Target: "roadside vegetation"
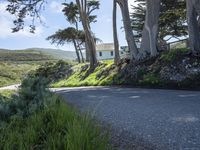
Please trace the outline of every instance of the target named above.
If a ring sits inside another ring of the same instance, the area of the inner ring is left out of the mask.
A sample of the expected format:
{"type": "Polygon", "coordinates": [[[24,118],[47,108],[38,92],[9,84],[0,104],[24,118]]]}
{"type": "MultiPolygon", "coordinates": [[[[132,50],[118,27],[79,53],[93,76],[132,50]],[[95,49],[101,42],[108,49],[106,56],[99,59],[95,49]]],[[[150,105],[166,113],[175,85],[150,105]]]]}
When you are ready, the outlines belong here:
{"type": "MultiPolygon", "coordinates": [[[[84,63],[76,65],[68,66],[68,70],[61,70],[57,69],[57,75],[62,73],[62,76],[55,78],[50,84],[51,87],[66,87],[89,86],[122,85],[127,85],[143,87],[156,88],[161,88],[184,89],[199,89],[200,87],[199,79],[200,73],[200,61],[197,56],[196,58],[191,56],[188,49],[175,49],[168,52],[163,52],[158,56],[151,59],[139,62],[131,63],[127,59],[122,60],[118,65],[114,65],[113,61],[105,61],[99,62],[98,66],[91,72],[89,65],[84,63]]],[[[49,67],[41,67],[47,71],[45,72],[51,72],[49,67]]],[[[56,66],[60,66],[58,61],[58,64],[52,65],[55,70],[56,66]]],[[[42,69],[36,71],[42,72],[42,69]]],[[[50,75],[52,73],[46,73],[50,75]]]]}
{"type": "Polygon", "coordinates": [[[52,87],[68,87],[85,86],[91,86],[112,85],[113,81],[112,83],[113,77],[117,74],[117,70],[110,70],[113,71],[107,74],[109,75],[105,76],[102,73],[107,70],[108,70],[112,67],[114,67],[113,62],[114,61],[103,61],[99,63],[98,67],[96,67],[94,71],[91,72],[91,71],[88,64],[79,64],[72,67],[72,71],[71,75],[68,76],[62,80],[59,81],[51,84],[52,87]]]}
{"type": "Polygon", "coordinates": [[[23,81],[21,87],[17,93],[12,96],[13,91],[7,91],[1,92],[0,101],[0,139],[1,143],[0,145],[0,149],[4,150],[13,149],[57,149],[76,150],[80,149],[91,150],[103,150],[112,149],[109,145],[109,140],[108,135],[106,131],[102,131],[100,126],[96,124],[94,120],[88,115],[81,114],[75,109],[67,105],[60,96],[52,93],[46,88],[47,81],[43,78],[32,76],[34,75],[28,75],[30,76],[23,81]]]}
{"type": "MultiPolygon", "coordinates": [[[[21,81],[30,71],[34,71],[35,70],[41,65],[48,63],[54,63],[58,61],[58,58],[54,58],[53,55],[50,54],[50,51],[48,54],[45,50],[44,52],[37,50],[1,50],[0,48],[0,87],[6,86],[9,85],[21,83],[21,81]]],[[[74,64],[72,63],[74,62],[70,61],[71,64],[74,64]]]]}
{"type": "Polygon", "coordinates": [[[21,82],[21,80],[29,71],[34,70],[38,67],[40,66],[37,64],[31,63],[33,64],[24,63],[8,62],[0,62],[0,87],[6,86],[8,85],[17,84],[21,82]]]}

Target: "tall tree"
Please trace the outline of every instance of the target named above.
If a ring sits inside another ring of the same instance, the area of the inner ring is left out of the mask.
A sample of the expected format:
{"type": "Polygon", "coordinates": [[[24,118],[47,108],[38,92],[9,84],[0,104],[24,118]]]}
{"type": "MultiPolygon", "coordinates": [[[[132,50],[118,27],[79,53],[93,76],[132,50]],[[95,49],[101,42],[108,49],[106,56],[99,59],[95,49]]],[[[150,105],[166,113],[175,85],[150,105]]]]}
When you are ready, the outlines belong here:
{"type": "Polygon", "coordinates": [[[120,60],[119,49],[119,44],[117,32],[117,1],[115,0],[113,0],[113,32],[114,46],[115,55],[114,58],[114,63],[117,64],[118,64],[120,60]]]}
{"type": "MultiPolygon", "coordinates": [[[[80,15],[79,13],[78,6],[77,4],[73,2],[68,3],[64,2],[66,3],[63,3],[64,8],[63,8],[62,12],[63,11],[65,16],[66,16],[67,21],[73,25],[75,25],[76,29],[79,30],[80,15]]],[[[89,20],[89,26],[91,23],[95,23],[96,21],[97,16],[92,14],[93,12],[94,11],[99,8],[99,2],[97,1],[87,1],[88,12],[87,13],[89,20]]],[[[87,47],[86,48],[86,61],[89,61],[89,55],[87,47]]],[[[81,44],[77,43],[79,44],[77,45],[81,54],[82,55],[83,55],[80,47],[78,46],[81,44]]]]}
{"type": "MultiPolygon", "coordinates": [[[[79,31],[78,21],[79,23],[79,18],[80,18],[79,16],[78,7],[75,3],[71,2],[69,3],[63,3],[62,5],[64,6],[63,10],[62,10],[64,14],[66,17],[66,19],[70,24],[75,25],[77,31],[78,29],[79,31]]],[[[80,43],[77,41],[78,42],[74,43],[74,46],[77,53],[79,53],[80,52],[82,60],[82,62],[84,62],[84,58],[82,52],[82,50],[80,46],[80,43]]],[[[87,56],[86,57],[87,59],[87,56]]]]}
{"type": "Polygon", "coordinates": [[[79,51],[78,46],[77,48],[77,44],[79,41],[83,41],[82,40],[81,34],[82,35],[84,34],[83,31],[77,30],[75,28],[71,27],[68,28],[63,30],[59,30],[54,34],[48,37],[47,36],[47,40],[50,40],[52,44],[63,45],[67,42],[68,43],[73,43],[73,45],[74,45],[77,57],[79,64],[81,61],[79,51]]]}
{"type": "MultiPolygon", "coordinates": [[[[173,0],[161,0],[161,5],[159,19],[159,25],[158,42],[165,43],[172,38],[177,38],[188,35],[187,31],[186,10],[186,3],[185,1],[173,0]]],[[[135,36],[138,42],[141,39],[142,35],[143,28],[145,23],[146,5],[146,0],[134,0],[139,4],[135,6],[132,6],[133,12],[131,15],[132,27],[136,34],[135,36]]]]}
{"type": "Polygon", "coordinates": [[[87,4],[88,4],[87,0],[76,0],[77,5],[79,9],[80,18],[82,23],[85,34],[86,44],[88,48],[90,56],[90,68],[93,69],[97,66],[98,62],[96,56],[96,46],[94,38],[93,38],[91,29],[89,23],[89,19],[88,14],[89,14],[91,10],[89,8],[87,4]]]}
{"type": "Polygon", "coordinates": [[[200,16],[200,1],[198,0],[186,0],[187,4],[187,13],[188,25],[189,35],[190,45],[192,52],[195,55],[199,55],[200,57],[200,28],[198,22],[198,20],[200,16]]]}
{"type": "MultiPolygon", "coordinates": [[[[8,10],[11,14],[15,14],[17,18],[14,20],[15,28],[13,28],[13,32],[16,32],[24,28],[24,20],[27,16],[31,16],[33,19],[33,23],[29,26],[31,27],[30,31],[33,32],[34,32],[35,28],[34,24],[34,20],[39,17],[40,17],[40,14],[39,13],[43,7],[43,3],[44,4],[48,1],[44,0],[28,0],[30,1],[24,0],[9,0],[9,4],[7,8],[7,12],[8,10]]],[[[89,25],[89,20],[92,19],[88,17],[88,14],[91,14],[92,11],[98,7],[100,6],[98,5],[97,5],[94,7],[89,8],[87,4],[96,3],[100,4],[99,3],[98,1],[78,0],[76,0],[80,17],[82,23],[86,38],[86,44],[89,50],[90,56],[90,67],[93,68],[97,65],[96,50],[95,41],[92,35],[91,29],[89,25]]]]}
{"type": "Polygon", "coordinates": [[[156,56],[158,52],[157,49],[157,43],[158,27],[159,27],[158,24],[160,9],[160,0],[147,0],[146,3],[146,12],[145,23],[142,35],[141,50],[143,53],[147,53],[146,52],[151,54],[151,56],[156,56]]]}
{"type": "Polygon", "coordinates": [[[131,24],[130,16],[129,13],[128,0],[117,0],[117,2],[119,5],[121,10],[123,21],[124,28],[125,32],[126,40],[128,44],[128,46],[130,53],[131,57],[130,55],[131,60],[138,59],[138,50],[136,45],[135,40],[132,29],[131,24]]]}

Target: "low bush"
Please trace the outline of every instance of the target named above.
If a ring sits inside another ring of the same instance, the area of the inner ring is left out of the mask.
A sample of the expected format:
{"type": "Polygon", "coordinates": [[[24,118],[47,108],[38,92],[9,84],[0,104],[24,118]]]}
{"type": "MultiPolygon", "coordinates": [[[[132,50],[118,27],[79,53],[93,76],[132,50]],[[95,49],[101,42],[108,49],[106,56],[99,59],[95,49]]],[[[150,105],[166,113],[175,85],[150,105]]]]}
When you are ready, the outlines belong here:
{"type": "Polygon", "coordinates": [[[36,76],[43,77],[49,80],[47,81],[50,83],[57,81],[66,77],[70,75],[71,75],[72,71],[71,66],[72,68],[72,65],[62,60],[59,61],[55,63],[51,62],[48,62],[43,65],[35,71],[31,73],[34,74],[36,76]]]}
{"type": "Polygon", "coordinates": [[[24,117],[28,116],[33,113],[42,109],[44,109],[45,105],[47,105],[48,101],[48,98],[53,94],[47,89],[46,88],[47,81],[43,78],[31,76],[27,77],[29,78],[24,79],[19,90],[17,95],[13,95],[10,99],[9,101],[1,100],[0,103],[1,103],[0,108],[0,120],[4,121],[8,121],[12,115],[13,116],[16,115],[24,117]]]}
{"type": "Polygon", "coordinates": [[[168,51],[162,54],[160,58],[161,58],[161,60],[168,62],[172,62],[176,60],[178,57],[177,58],[178,55],[187,54],[189,51],[189,49],[185,48],[181,48],[177,49],[173,49],[168,52],[168,51]]]}
{"type": "Polygon", "coordinates": [[[151,73],[147,73],[149,74],[144,75],[142,80],[139,81],[139,85],[152,86],[156,85],[157,86],[162,84],[162,82],[159,77],[158,75],[151,73]]]}

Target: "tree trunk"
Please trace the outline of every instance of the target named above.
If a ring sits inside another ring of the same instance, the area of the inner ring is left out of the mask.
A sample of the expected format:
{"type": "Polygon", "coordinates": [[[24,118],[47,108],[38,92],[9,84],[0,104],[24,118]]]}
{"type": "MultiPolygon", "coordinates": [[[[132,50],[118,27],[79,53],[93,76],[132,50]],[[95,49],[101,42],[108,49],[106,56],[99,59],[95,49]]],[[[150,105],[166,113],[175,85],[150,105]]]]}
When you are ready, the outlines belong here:
{"type": "Polygon", "coordinates": [[[90,68],[93,69],[97,66],[98,62],[97,63],[96,52],[96,47],[94,39],[92,35],[92,33],[89,26],[89,22],[86,10],[87,9],[86,4],[87,6],[87,2],[86,0],[82,0],[80,4],[80,0],[76,0],[77,4],[78,5],[80,14],[81,20],[83,27],[83,28],[85,32],[86,39],[86,43],[88,47],[90,60],[90,68]]]}
{"type": "Polygon", "coordinates": [[[81,55],[82,63],[84,63],[84,59],[83,54],[81,49],[79,47],[79,50],[81,55]]]}
{"type": "Polygon", "coordinates": [[[78,61],[78,63],[81,63],[79,52],[78,47],[77,49],[77,44],[75,40],[73,40],[73,42],[75,49],[78,61]]]}
{"type": "Polygon", "coordinates": [[[116,21],[117,17],[116,19],[117,11],[117,4],[116,0],[113,0],[113,32],[114,46],[115,53],[114,62],[116,64],[118,64],[120,60],[119,49],[119,45],[117,31],[117,25],[116,21]]]}
{"type": "MultiPolygon", "coordinates": [[[[82,51],[80,45],[79,41],[77,39],[76,44],[77,42],[77,48],[81,55],[81,59],[82,63],[84,63],[84,59],[82,51]]],[[[78,23],[76,20],[75,24],[77,32],[79,30],[78,23]]]]}
{"type": "Polygon", "coordinates": [[[148,53],[152,56],[156,56],[158,54],[157,45],[158,28],[159,24],[158,26],[159,17],[160,7],[161,0],[146,0],[146,12],[145,23],[142,35],[141,50],[141,52],[145,54],[145,56],[147,52],[148,53]]]}
{"type": "Polygon", "coordinates": [[[131,60],[138,59],[138,51],[135,41],[131,25],[130,17],[129,12],[128,4],[128,0],[117,0],[118,3],[121,9],[122,16],[123,20],[123,22],[125,33],[126,39],[130,53],[130,58],[131,60]]]}
{"type": "Polygon", "coordinates": [[[89,48],[86,42],[85,43],[85,52],[86,58],[86,62],[87,62],[91,61],[89,59],[89,48]]]}
{"type": "Polygon", "coordinates": [[[198,0],[187,0],[187,13],[188,27],[189,35],[190,47],[191,49],[193,54],[196,55],[200,55],[200,29],[198,23],[198,17],[200,17],[200,1],[198,0]]]}

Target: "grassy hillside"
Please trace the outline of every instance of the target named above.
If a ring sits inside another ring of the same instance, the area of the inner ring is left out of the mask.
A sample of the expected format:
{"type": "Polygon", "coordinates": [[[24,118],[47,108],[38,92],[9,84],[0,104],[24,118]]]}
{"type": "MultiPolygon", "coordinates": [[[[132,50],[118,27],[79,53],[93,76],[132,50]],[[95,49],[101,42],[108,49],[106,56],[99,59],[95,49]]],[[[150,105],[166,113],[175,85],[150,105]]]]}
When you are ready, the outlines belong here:
{"type": "Polygon", "coordinates": [[[0,61],[42,61],[53,60],[57,60],[61,59],[64,60],[68,60],[73,61],[71,60],[76,60],[76,56],[75,52],[71,51],[64,51],[56,49],[51,49],[33,48],[29,48],[31,49],[19,50],[12,50],[0,49],[0,61]]]}
{"type": "MultiPolygon", "coordinates": [[[[76,53],[73,51],[65,51],[57,49],[52,49],[36,48],[31,48],[30,50],[38,51],[44,54],[50,55],[54,57],[56,59],[69,60],[73,61],[71,60],[76,60],[76,53]]],[[[28,48],[27,50],[29,50],[28,48]]]]}
{"type": "Polygon", "coordinates": [[[112,85],[113,82],[112,81],[114,77],[117,73],[117,70],[113,68],[113,61],[103,61],[105,62],[101,62],[97,68],[92,72],[89,72],[89,65],[82,64],[76,65],[72,68],[73,72],[71,75],[64,79],[52,84],[52,87],[66,87],[85,86],[93,86],[112,85]],[[108,75],[107,73],[104,77],[103,72],[106,71],[107,71],[108,75]]]}
{"type": "Polygon", "coordinates": [[[40,65],[45,63],[46,62],[52,62],[60,60],[58,59],[71,60],[75,60],[75,53],[73,52],[69,52],[53,49],[47,49],[31,48],[33,49],[19,50],[14,50],[0,49],[0,87],[9,85],[19,83],[21,82],[21,78],[23,78],[29,71],[34,70],[40,65]]]}
{"type": "Polygon", "coordinates": [[[29,71],[34,70],[40,65],[37,64],[33,64],[35,63],[30,64],[26,63],[22,63],[18,64],[20,63],[10,62],[0,62],[0,87],[6,86],[8,85],[20,83],[22,78],[26,75],[29,71]]]}
{"type": "Polygon", "coordinates": [[[43,53],[38,51],[30,50],[25,51],[27,50],[0,50],[0,61],[45,61],[54,59],[53,56],[46,54],[43,53]]]}
{"type": "Polygon", "coordinates": [[[122,60],[120,64],[114,65],[112,61],[103,62],[99,63],[95,70],[91,72],[88,64],[76,65],[72,67],[72,73],[64,78],[51,84],[52,87],[61,87],[84,86],[109,85],[127,85],[143,87],[163,88],[184,89],[200,89],[200,61],[199,57],[195,57],[189,54],[187,49],[175,49],[168,52],[161,53],[159,56],[153,58],[131,63],[126,60],[122,60]]]}

